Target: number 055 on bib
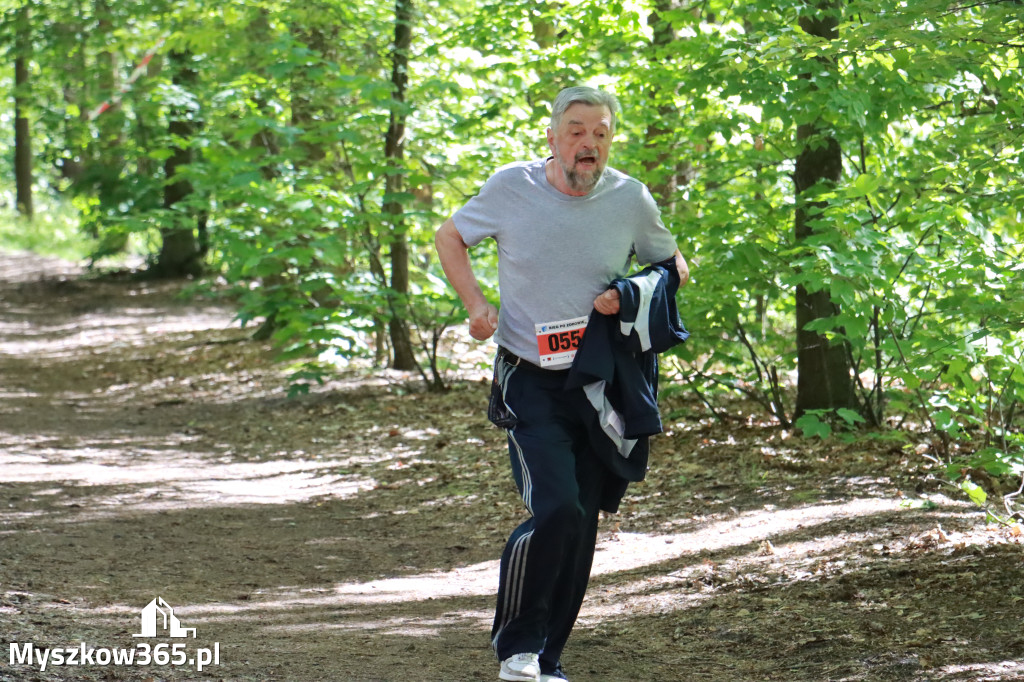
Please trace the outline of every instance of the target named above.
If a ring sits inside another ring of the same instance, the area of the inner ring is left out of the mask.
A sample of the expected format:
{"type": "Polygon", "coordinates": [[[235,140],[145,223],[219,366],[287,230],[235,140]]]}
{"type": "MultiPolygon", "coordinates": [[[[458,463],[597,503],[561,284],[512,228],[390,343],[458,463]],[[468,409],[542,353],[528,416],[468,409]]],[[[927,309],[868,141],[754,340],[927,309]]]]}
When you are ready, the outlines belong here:
{"type": "Polygon", "coordinates": [[[548,369],[562,369],[571,366],[586,327],[589,318],[585,316],[568,320],[536,324],[535,326],[541,367],[548,369]]]}

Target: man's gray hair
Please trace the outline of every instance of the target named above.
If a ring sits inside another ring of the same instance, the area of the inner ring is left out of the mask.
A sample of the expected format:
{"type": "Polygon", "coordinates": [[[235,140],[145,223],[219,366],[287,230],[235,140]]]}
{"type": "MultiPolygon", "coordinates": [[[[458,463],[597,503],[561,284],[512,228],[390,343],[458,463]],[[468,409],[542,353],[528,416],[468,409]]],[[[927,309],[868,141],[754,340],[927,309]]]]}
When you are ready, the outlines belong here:
{"type": "Polygon", "coordinates": [[[563,89],[556,97],[552,106],[551,121],[550,125],[552,130],[556,131],[563,115],[573,104],[580,103],[596,106],[604,106],[608,108],[611,114],[611,121],[610,130],[614,132],[617,118],[620,108],[617,98],[613,94],[590,87],[578,86],[563,89]]]}

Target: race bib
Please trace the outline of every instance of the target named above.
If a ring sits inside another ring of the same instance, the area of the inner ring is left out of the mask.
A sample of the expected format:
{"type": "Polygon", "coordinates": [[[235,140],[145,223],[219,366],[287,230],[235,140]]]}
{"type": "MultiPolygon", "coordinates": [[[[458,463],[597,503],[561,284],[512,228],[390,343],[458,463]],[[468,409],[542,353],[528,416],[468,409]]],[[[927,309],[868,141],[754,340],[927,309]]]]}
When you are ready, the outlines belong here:
{"type": "Polygon", "coordinates": [[[585,316],[568,320],[537,324],[535,326],[541,367],[549,369],[560,369],[569,367],[572,363],[589,319],[585,316]]]}

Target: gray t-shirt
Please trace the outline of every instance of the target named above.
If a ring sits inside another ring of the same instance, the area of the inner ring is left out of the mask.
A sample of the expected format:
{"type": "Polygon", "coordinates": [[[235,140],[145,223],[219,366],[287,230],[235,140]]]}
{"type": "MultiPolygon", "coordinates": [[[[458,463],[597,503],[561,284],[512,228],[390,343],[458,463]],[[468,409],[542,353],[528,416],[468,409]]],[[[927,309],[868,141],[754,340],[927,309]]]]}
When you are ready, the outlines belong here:
{"type": "Polygon", "coordinates": [[[554,330],[579,328],[579,323],[570,322],[590,315],[594,299],[604,291],[613,279],[626,275],[632,254],[642,266],[670,258],[676,250],[674,239],[661,220],[660,211],[644,184],[608,167],[597,185],[587,196],[575,197],[560,192],[547,181],[544,160],[514,163],[499,169],[452,218],[465,244],[473,246],[489,237],[497,241],[499,260],[499,290],[501,302],[496,342],[532,363],[555,369],[568,366],[563,356],[546,355],[542,363],[538,334],[554,322],[554,330]]]}

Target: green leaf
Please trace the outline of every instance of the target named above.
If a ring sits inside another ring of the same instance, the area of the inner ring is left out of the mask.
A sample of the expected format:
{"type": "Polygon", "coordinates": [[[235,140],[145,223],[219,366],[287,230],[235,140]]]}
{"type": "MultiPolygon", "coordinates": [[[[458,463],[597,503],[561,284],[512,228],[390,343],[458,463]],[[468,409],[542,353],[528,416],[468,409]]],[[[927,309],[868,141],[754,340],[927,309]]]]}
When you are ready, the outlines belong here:
{"type": "Polygon", "coordinates": [[[844,420],[847,424],[852,425],[858,424],[866,422],[865,418],[855,411],[848,408],[838,408],[836,411],[837,415],[844,420]]]}
{"type": "Polygon", "coordinates": [[[159,162],[162,162],[171,157],[174,153],[171,149],[165,148],[156,148],[151,150],[147,154],[148,157],[159,162]]]}
{"type": "Polygon", "coordinates": [[[832,432],[832,428],[828,423],[821,420],[816,413],[808,413],[796,420],[795,424],[802,432],[807,437],[818,437],[822,439],[828,438],[832,432]]]}
{"type": "Polygon", "coordinates": [[[969,479],[966,479],[960,483],[960,487],[977,506],[984,506],[987,500],[987,493],[978,485],[969,479]]]}

